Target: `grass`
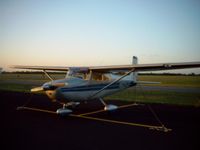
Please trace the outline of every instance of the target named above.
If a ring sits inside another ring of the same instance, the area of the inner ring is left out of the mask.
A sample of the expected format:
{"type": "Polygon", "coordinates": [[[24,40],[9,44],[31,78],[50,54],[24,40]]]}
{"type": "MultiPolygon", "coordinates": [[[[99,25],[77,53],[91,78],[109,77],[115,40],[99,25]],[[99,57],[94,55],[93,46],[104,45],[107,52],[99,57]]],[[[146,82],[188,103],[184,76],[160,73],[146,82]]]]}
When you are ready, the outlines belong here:
{"type": "MultiPolygon", "coordinates": [[[[41,81],[45,82],[49,81],[49,77],[48,79],[44,74],[40,73],[42,74],[22,74],[15,73],[11,74],[1,74],[0,77],[0,81],[15,80],[26,80],[31,81],[29,80],[37,81],[41,81]]],[[[53,79],[58,79],[63,78],[66,76],[63,74],[52,74],[53,79]]]]}
{"type": "Polygon", "coordinates": [[[162,83],[158,85],[161,86],[166,86],[183,87],[200,87],[200,76],[176,76],[164,75],[166,76],[162,75],[140,75],[138,79],[138,80],[147,81],[161,82],[162,83]]]}
{"type": "Polygon", "coordinates": [[[129,89],[115,94],[106,98],[107,99],[113,99],[120,100],[137,102],[142,103],[156,103],[167,104],[184,105],[188,105],[198,107],[200,107],[200,93],[187,93],[167,91],[136,91],[132,89],[129,89]]]}
{"type": "Polygon", "coordinates": [[[7,83],[9,84],[5,83],[2,83],[4,84],[0,83],[0,90],[9,91],[24,92],[30,92],[30,89],[33,87],[29,85],[19,84],[13,84],[7,83]]]}

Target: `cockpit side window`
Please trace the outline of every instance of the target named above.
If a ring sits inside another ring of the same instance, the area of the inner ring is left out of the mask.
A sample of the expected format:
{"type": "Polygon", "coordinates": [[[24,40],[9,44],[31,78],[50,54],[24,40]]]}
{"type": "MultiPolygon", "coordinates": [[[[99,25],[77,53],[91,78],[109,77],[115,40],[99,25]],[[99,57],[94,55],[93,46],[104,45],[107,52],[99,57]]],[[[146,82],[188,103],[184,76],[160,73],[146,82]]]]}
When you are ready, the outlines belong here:
{"type": "MultiPolygon", "coordinates": [[[[111,78],[109,74],[106,74],[94,72],[93,71],[91,80],[96,81],[109,81],[111,78]]],[[[71,76],[78,78],[86,80],[90,80],[90,74],[88,73],[75,73],[71,76]]]]}
{"type": "Polygon", "coordinates": [[[93,73],[92,76],[92,80],[99,81],[109,81],[110,79],[108,75],[100,73],[93,73]]]}
{"type": "Polygon", "coordinates": [[[77,73],[72,75],[74,76],[72,77],[76,77],[81,79],[85,79],[86,78],[84,73],[77,73]]]}

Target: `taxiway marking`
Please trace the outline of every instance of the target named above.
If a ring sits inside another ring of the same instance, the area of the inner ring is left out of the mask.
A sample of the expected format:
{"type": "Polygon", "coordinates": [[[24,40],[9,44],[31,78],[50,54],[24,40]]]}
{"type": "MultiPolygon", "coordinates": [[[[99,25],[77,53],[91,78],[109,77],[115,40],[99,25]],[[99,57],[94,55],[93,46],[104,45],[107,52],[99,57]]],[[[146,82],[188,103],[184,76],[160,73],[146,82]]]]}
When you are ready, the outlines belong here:
{"type": "Polygon", "coordinates": [[[29,110],[42,112],[54,114],[58,114],[56,112],[48,110],[36,108],[30,107],[25,107],[21,106],[23,107],[17,107],[17,110],[29,110]]]}

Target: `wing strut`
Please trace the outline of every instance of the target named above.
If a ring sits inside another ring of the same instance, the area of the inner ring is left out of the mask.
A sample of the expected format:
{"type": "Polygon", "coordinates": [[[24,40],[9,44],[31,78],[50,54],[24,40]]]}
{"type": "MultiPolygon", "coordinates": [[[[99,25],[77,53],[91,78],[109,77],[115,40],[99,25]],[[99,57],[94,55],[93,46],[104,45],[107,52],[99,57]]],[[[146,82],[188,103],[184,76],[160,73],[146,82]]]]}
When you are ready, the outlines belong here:
{"type": "MultiPolygon", "coordinates": [[[[91,98],[95,98],[93,97],[100,93],[107,88],[115,83],[119,81],[128,75],[135,70],[134,68],[132,69],[128,72],[119,78],[115,80],[101,89],[92,95],[91,98]]],[[[111,105],[112,104],[107,105],[102,98],[99,98],[100,102],[105,106],[104,109],[106,111],[113,111],[119,108],[117,107],[119,106],[111,105]]]]}
{"type": "Polygon", "coordinates": [[[43,70],[43,71],[48,78],[52,81],[53,81],[53,78],[45,71],[47,70],[43,70]]]}

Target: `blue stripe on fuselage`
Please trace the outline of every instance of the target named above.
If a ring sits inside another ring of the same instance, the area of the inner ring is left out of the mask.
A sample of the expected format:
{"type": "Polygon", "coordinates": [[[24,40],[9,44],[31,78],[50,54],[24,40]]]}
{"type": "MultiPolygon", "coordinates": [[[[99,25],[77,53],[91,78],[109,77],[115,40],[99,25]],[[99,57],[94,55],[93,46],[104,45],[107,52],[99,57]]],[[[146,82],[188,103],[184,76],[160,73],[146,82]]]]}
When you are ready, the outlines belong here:
{"type": "MultiPolygon", "coordinates": [[[[64,92],[71,92],[86,91],[92,91],[99,90],[106,86],[107,85],[109,84],[98,84],[94,85],[96,84],[92,85],[80,86],[76,87],[66,88],[61,88],[61,91],[64,92]]],[[[119,83],[115,84],[114,84],[110,86],[107,88],[105,89],[115,89],[119,88],[119,83]]]]}

